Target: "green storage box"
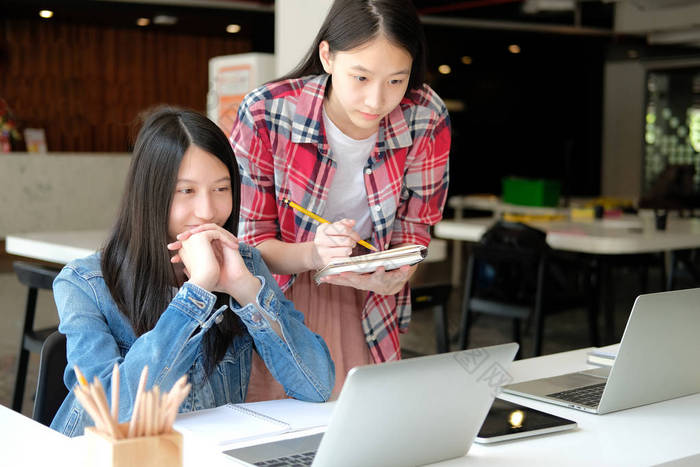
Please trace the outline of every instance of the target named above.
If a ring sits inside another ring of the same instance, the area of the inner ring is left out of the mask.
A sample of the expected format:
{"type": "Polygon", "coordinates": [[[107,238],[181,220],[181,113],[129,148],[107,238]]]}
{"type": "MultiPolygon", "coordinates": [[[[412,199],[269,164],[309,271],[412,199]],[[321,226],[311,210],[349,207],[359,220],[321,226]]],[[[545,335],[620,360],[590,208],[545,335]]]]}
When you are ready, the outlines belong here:
{"type": "Polygon", "coordinates": [[[557,207],[559,203],[560,187],[559,181],[539,179],[529,179],[513,177],[502,178],[502,189],[503,193],[502,198],[504,202],[517,205],[557,207]]]}

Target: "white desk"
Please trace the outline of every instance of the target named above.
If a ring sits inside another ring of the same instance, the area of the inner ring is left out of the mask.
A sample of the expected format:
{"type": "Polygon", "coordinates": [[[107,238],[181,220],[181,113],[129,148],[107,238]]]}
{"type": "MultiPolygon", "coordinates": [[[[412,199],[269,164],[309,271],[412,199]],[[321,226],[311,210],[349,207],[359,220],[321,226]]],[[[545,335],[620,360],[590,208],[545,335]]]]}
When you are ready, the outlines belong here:
{"type": "MultiPolygon", "coordinates": [[[[590,414],[512,395],[504,395],[503,398],[576,421],[580,427],[574,432],[562,433],[492,445],[473,445],[467,457],[456,461],[445,462],[439,465],[454,466],[460,465],[477,466],[537,465],[543,466],[579,465],[584,466],[623,465],[636,466],[653,465],[692,456],[700,456],[700,438],[695,420],[700,416],[700,394],[603,415],[590,414]]],[[[595,367],[585,364],[587,348],[514,362],[512,374],[516,382],[595,367]]]]}
{"type": "MultiPolygon", "coordinates": [[[[700,419],[700,394],[600,416],[508,395],[503,398],[578,421],[578,430],[490,445],[473,445],[466,457],[435,464],[441,466],[568,466],[615,465],[644,466],[676,461],[674,465],[700,465],[700,439],[696,422],[700,419]]],[[[5,458],[22,460],[24,465],[45,461],[50,456],[51,465],[66,463],[78,466],[84,447],[84,438],[68,439],[5,407],[0,406],[0,450],[5,458]]],[[[587,349],[573,351],[514,362],[511,373],[515,381],[519,381],[589,368],[585,362],[587,349]]],[[[231,460],[213,450],[205,450],[192,439],[185,437],[184,466],[231,466],[231,460]]]]}
{"type": "Polygon", "coordinates": [[[46,261],[64,264],[76,259],[90,255],[101,247],[107,236],[107,232],[103,230],[91,230],[89,231],[69,231],[43,232],[8,235],[6,239],[6,251],[11,254],[46,261]]]}
{"type": "Polygon", "coordinates": [[[492,211],[494,217],[500,217],[502,213],[523,214],[556,215],[568,215],[570,209],[557,207],[548,207],[517,205],[504,202],[498,197],[490,195],[486,196],[474,195],[467,195],[463,196],[451,196],[448,200],[448,206],[454,209],[457,218],[461,218],[462,211],[466,208],[487,211],[492,211]]]}
{"type": "Polygon", "coordinates": [[[0,463],[5,466],[35,465],[50,466],[77,466],[75,462],[70,459],[70,452],[66,452],[70,445],[70,439],[63,435],[7,407],[0,405],[0,463]]]}
{"type": "MultiPolygon", "coordinates": [[[[644,231],[641,227],[641,223],[634,218],[625,217],[620,219],[602,219],[583,222],[564,221],[535,222],[531,225],[547,232],[547,243],[554,249],[599,255],[636,254],[695,248],[700,247],[700,219],[676,218],[669,218],[666,231],[644,231]]],[[[435,235],[440,238],[463,241],[478,242],[486,231],[497,220],[491,217],[441,221],[435,227],[435,235]]]]}
{"type": "MultiPolygon", "coordinates": [[[[6,239],[6,251],[11,254],[46,261],[65,264],[75,259],[90,255],[102,247],[107,238],[108,232],[103,230],[92,230],[90,231],[70,231],[42,232],[8,235],[6,239]]],[[[425,262],[438,262],[447,258],[447,244],[445,240],[433,239],[428,249],[428,253],[425,262]]]]}

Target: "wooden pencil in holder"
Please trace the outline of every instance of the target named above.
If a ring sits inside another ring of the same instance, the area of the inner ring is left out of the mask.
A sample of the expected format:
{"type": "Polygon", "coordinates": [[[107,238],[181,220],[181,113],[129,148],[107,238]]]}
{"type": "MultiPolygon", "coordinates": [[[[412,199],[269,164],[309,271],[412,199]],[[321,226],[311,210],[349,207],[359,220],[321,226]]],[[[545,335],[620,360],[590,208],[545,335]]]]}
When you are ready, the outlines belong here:
{"type": "Polygon", "coordinates": [[[123,423],[117,426],[122,435],[121,439],[115,439],[93,427],[85,427],[85,437],[87,444],[88,465],[93,465],[117,467],[131,467],[137,465],[142,467],[157,466],[181,467],[183,465],[182,458],[183,439],[181,433],[174,431],[158,435],[127,438],[128,423],[123,423]]]}

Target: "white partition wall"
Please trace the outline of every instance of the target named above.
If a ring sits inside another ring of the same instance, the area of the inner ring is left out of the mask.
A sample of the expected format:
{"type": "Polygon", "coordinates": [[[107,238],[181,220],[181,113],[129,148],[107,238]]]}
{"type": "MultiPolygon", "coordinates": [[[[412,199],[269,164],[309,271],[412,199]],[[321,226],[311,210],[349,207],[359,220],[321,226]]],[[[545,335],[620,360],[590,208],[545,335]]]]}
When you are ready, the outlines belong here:
{"type": "Polygon", "coordinates": [[[0,240],[10,234],[39,231],[107,229],[111,227],[115,220],[131,158],[129,153],[92,154],[88,153],[56,153],[42,154],[13,153],[0,156],[0,185],[4,188],[0,193],[0,240]]]}
{"type": "Polygon", "coordinates": [[[292,70],[301,60],[309,49],[332,3],[332,0],[286,0],[275,2],[275,38],[276,72],[277,76],[281,76],[292,70]]]}
{"type": "Polygon", "coordinates": [[[604,91],[601,178],[601,195],[606,196],[638,199],[641,194],[642,182],[643,136],[643,125],[645,86],[645,69],[639,61],[606,62],[604,72],[604,91]]]}

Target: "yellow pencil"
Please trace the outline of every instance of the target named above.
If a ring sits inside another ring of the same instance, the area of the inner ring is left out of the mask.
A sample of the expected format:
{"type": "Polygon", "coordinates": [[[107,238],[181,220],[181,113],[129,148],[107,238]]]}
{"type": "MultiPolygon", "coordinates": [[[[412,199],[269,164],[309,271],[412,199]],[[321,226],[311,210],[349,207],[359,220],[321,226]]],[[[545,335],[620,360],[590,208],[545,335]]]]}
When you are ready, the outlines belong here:
{"type": "Polygon", "coordinates": [[[78,381],[81,387],[87,387],[88,383],[82,372],[79,369],[77,365],[74,366],[74,371],[76,375],[78,381]]]}
{"type": "MultiPolygon", "coordinates": [[[[283,201],[283,202],[293,208],[319,222],[326,224],[331,222],[306,209],[294,202],[286,198],[283,201]]],[[[363,246],[370,250],[374,251],[378,251],[378,249],[364,240],[358,240],[358,243],[363,246]]]]}

